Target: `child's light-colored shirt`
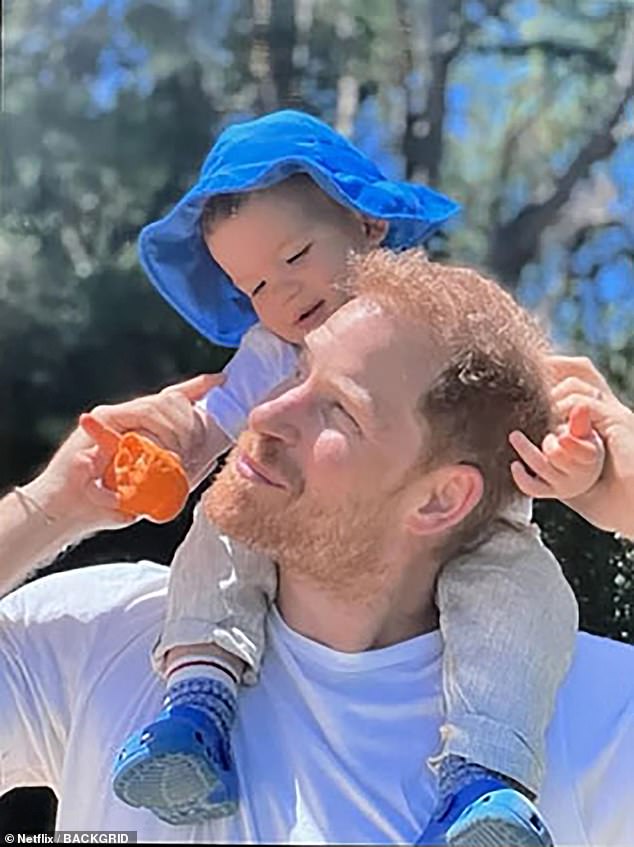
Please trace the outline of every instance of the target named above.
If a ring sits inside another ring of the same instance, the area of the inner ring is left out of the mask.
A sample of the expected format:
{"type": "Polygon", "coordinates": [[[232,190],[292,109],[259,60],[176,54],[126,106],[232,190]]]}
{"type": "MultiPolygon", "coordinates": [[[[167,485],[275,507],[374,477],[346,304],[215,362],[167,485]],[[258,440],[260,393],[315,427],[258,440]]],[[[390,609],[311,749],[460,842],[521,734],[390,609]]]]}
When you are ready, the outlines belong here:
{"type": "Polygon", "coordinates": [[[226,381],[222,386],[212,389],[199,404],[216,422],[234,443],[245,426],[251,409],[260,403],[281,383],[293,374],[297,363],[298,347],[280,338],[258,323],[245,333],[238,351],[225,369],[226,381]]]}

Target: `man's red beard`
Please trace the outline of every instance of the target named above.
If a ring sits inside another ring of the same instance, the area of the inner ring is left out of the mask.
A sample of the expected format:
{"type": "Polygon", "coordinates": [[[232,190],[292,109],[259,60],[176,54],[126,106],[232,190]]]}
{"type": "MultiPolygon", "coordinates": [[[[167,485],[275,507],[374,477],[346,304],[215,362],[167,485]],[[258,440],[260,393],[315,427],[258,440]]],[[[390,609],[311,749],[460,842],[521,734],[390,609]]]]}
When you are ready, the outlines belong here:
{"type": "Polygon", "coordinates": [[[389,557],[381,555],[386,536],[386,502],[378,503],[369,498],[365,504],[359,499],[350,500],[344,505],[337,503],[331,508],[317,503],[305,493],[303,483],[297,470],[274,456],[274,446],[250,433],[245,433],[230,455],[225,466],[204,496],[204,506],[207,517],[224,533],[270,557],[285,571],[306,577],[323,588],[346,592],[347,596],[361,599],[374,592],[387,577],[389,557]],[[245,479],[236,468],[236,460],[242,450],[273,473],[291,484],[290,491],[245,479]]]}

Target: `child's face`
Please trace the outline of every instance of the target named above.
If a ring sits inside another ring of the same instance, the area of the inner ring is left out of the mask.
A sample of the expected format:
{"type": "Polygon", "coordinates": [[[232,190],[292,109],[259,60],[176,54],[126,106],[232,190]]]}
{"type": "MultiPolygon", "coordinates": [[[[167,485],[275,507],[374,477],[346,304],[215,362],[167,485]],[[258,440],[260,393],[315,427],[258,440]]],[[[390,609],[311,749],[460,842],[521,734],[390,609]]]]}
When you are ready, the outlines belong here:
{"type": "Polygon", "coordinates": [[[204,239],[214,258],[241,291],[248,295],[262,324],[286,341],[299,343],[308,332],[320,325],[344,303],[346,297],[333,283],[345,272],[347,257],[352,250],[361,252],[377,245],[383,239],[387,226],[384,222],[367,222],[356,216],[327,211],[311,212],[312,195],[308,193],[305,200],[286,195],[254,195],[232,217],[218,221],[204,239]]]}

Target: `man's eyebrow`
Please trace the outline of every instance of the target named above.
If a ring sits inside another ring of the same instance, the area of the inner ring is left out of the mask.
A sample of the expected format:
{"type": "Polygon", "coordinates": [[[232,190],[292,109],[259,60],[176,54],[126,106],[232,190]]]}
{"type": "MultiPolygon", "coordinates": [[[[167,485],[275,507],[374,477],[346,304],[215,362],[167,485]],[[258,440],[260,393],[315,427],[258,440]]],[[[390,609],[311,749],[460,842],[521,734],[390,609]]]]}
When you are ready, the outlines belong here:
{"type": "Polygon", "coordinates": [[[363,419],[374,427],[380,426],[380,421],[375,400],[369,392],[352,379],[344,375],[329,377],[329,383],[359,411],[363,419]]]}
{"type": "MultiPolygon", "coordinates": [[[[370,393],[347,375],[331,375],[327,373],[321,376],[320,381],[325,384],[332,386],[337,393],[348,401],[359,413],[363,420],[374,429],[381,428],[384,424],[380,417],[376,402],[370,393]]],[[[309,345],[305,341],[300,350],[298,356],[298,364],[302,369],[311,370],[314,358],[314,354],[309,345]]]]}

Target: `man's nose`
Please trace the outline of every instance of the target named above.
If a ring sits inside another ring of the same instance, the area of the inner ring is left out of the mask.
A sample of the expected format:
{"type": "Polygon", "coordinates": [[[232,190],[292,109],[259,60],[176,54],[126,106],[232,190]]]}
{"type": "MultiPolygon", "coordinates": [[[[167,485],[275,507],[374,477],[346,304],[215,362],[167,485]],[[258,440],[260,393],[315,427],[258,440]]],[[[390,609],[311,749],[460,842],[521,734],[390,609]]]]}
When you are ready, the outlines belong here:
{"type": "Polygon", "coordinates": [[[303,408],[300,387],[287,389],[254,407],[250,413],[248,421],[249,429],[259,434],[278,439],[290,447],[297,446],[301,440],[303,408]]]}

